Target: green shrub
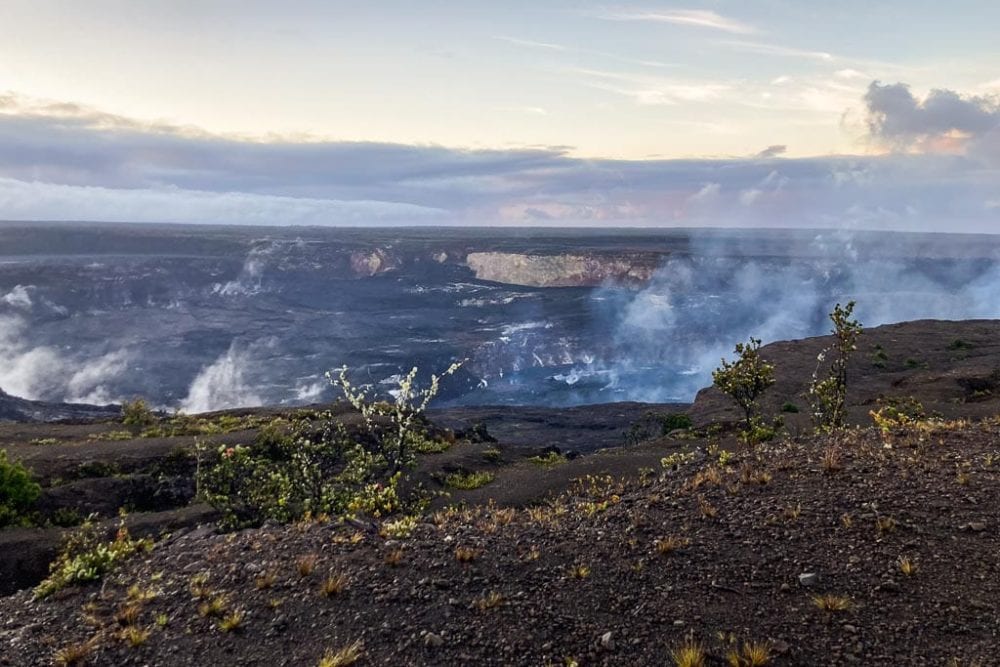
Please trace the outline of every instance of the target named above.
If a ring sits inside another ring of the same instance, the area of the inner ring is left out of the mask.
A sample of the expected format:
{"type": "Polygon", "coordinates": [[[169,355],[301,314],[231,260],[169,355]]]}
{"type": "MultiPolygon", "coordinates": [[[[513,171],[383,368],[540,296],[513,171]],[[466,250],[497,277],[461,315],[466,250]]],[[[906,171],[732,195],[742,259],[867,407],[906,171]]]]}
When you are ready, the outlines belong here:
{"type": "Polygon", "coordinates": [[[801,412],[797,405],[791,402],[786,402],[781,406],[781,411],[785,413],[795,414],[801,412]]]}
{"type": "Polygon", "coordinates": [[[848,361],[857,347],[857,340],[863,332],[863,327],[857,320],[851,319],[856,305],[853,301],[844,306],[838,303],[829,316],[833,324],[834,344],[824,350],[818,355],[817,364],[809,391],[809,396],[814,424],[818,432],[826,432],[843,427],[846,409],[846,395],[848,380],[848,361]],[[825,377],[820,378],[820,368],[830,355],[830,363],[825,377]]]}
{"type": "Polygon", "coordinates": [[[677,430],[686,430],[692,428],[693,423],[690,417],[684,413],[674,413],[662,416],[662,422],[664,434],[677,430]]]}
{"type": "Polygon", "coordinates": [[[774,384],[774,366],[761,358],[760,353],[761,340],[750,337],[748,344],[739,343],[735,346],[736,360],[732,362],[723,359],[721,366],[712,372],[713,382],[718,389],[731,398],[744,413],[744,431],[748,432],[754,428],[754,419],[759,415],[758,400],[761,394],[774,384]]]}
{"type": "Polygon", "coordinates": [[[542,467],[547,468],[566,463],[568,460],[565,455],[555,451],[550,451],[545,454],[533,456],[528,459],[531,462],[542,467]]]}
{"type": "Polygon", "coordinates": [[[6,450],[0,450],[0,527],[15,525],[24,525],[29,523],[28,513],[40,494],[40,487],[32,478],[30,471],[17,461],[9,461],[6,450]]]}
{"type": "Polygon", "coordinates": [[[467,473],[458,472],[447,475],[444,480],[445,485],[452,488],[463,490],[471,490],[479,488],[493,481],[495,477],[493,473],[482,471],[475,471],[467,473]]]}
{"type": "Polygon", "coordinates": [[[631,425],[625,435],[626,445],[634,445],[654,438],[658,438],[678,430],[690,430],[694,424],[691,419],[686,413],[677,413],[665,414],[649,411],[631,425]]]}
{"type": "Polygon", "coordinates": [[[125,425],[141,427],[147,427],[151,426],[157,422],[157,418],[144,399],[140,398],[136,398],[122,404],[122,423],[125,425]]]}
{"type": "MultiPolygon", "coordinates": [[[[294,422],[286,432],[273,424],[261,430],[253,446],[220,447],[212,453],[199,446],[196,478],[199,495],[223,514],[222,527],[232,529],[258,525],[267,520],[289,522],[306,516],[365,514],[376,518],[422,506],[425,499],[418,489],[403,490],[407,471],[414,465],[417,452],[427,447],[424,411],[438,390],[440,376],[433,375],[428,389],[415,389],[416,368],[400,381],[392,403],[375,401],[348,381],[345,368],[337,376],[327,374],[362,416],[362,427],[350,432],[329,413],[309,415],[294,422]]],[[[459,367],[456,363],[444,373],[449,376],[459,367]]]]}
{"type": "Polygon", "coordinates": [[[961,339],[955,339],[946,347],[950,351],[964,351],[974,349],[975,345],[969,342],[965,341],[961,339]]]}
{"type": "Polygon", "coordinates": [[[482,454],[484,459],[488,462],[493,463],[499,463],[502,459],[502,451],[498,448],[493,447],[488,449],[484,450],[482,454]]]}
{"type": "Polygon", "coordinates": [[[58,557],[50,566],[50,576],[34,589],[35,599],[42,599],[68,586],[97,580],[116,567],[127,558],[140,551],[149,551],[152,547],[152,539],[133,539],[125,525],[123,516],[114,540],[108,542],[104,541],[92,518],[88,518],[77,531],[71,533],[58,557]]]}

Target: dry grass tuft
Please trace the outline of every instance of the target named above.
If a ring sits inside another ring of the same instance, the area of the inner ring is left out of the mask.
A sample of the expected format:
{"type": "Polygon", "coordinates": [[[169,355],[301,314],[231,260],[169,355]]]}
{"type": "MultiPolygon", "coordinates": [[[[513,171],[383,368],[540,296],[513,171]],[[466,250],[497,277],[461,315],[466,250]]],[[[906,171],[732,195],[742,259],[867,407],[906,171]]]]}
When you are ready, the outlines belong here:
{"type": "Polygon", "coordinates": [[[257,590],[267,590],[273,587],[277,580],[277,574],[271,571],[269,571],[255,578],[255,586],[257,590]]]}
{"type": "Polygon", "coordinates": [[[730,667],[763,667],[769,664],[772,658],[771,652],[772,648],[770,643],[765,641],[746,641],[740,649],[733,648],[728,652],[726,657],[727,663],[730,667]]]}
{"type": "Polygon", "coordinates": [[[588,578],[591,573],[591,569],[589,566],[582,564],[575,564],[569,568],[569,574],[571,578],[582,580],[588,578]]]}
{"type": "Polygon", "coordinates": [[[207,599],[198,606],[198,612],[201,617],[212,617],[216,618],[221,617],[225,614],[228,606],[226,599],[222,596],[218,596],[207,599]]]}
{"type": "Polygon", "coordinates": [[[345,590],[349,582],[348,576],[341,574],[332,574],[325,579],[321,585],[320,590],[320,595],[328,598],[338,595],[345,590]]]}
{"type": "Polygon", "coordinates": [[[147,641],[151,634],[151,630],[132,625],[123,629],[121,632],[120,637],[124,642],[128,643],[131,647],[136,648],[143,646],[147,641]]]}
{"type": "Polygon", "coordinates": [[[656,540],[654,544],[656,552],[661,556],[665,556],[685,547],[690,543],[689,539],[673,535],[656,540]]]}
{"type": "Polygon", "coordinates": [[[454,555],[455,560],[460,563],[472,563],[478,556],[478,552],[476,549],[469,547],[464,547],[460,546],[455,548],[454,555]]]}
{"type": "Polygon", "coordinates": [[[853,606],[852,602],[848,597],[831,594],[813,595],[812,600],[816,607],[828,613],[842,612],[850,610],[853,606]]]}
{"type": "Polygon", "coordinates": [[[361,641],[356,641],[336,651],[329,649],[325,652],[317,667],[347,667],[357,662],[363,654],[363,645],[361,641]]]}
{"type": "Polygon", "coordinates": [[[900,556],[897,560],[897,564],[900,572],[906,576],[911,576],[917,573],[918,567],[916,562],[907,556],[900,556]]]}
{"type": "Polygon", "coordinates": [[[824,451],[821,458],[821,465],[825,473],[832,474],[842,470],[841,456],[839,448],[835,446],[828,446],[824,451]]]}
{"type": "Polygon", "coordinates": [[[876,527],[877,531],[880,536],[895,532],[898,524],[894,518],[887,516],[881,516],[876,518],[876,527]]]}
{"type": "Polygon", "coordinates": [[[80,642],[71,644],[58,649],[53,656],[53,662],[56,667],[77,667],[86,663],[96,646],[96,636],[84,642],[80,642]]]}
{"type": "Polygon", "coordinates": [[[481,612],[500,606],[503,602],[504,598],[500,593],[493,591],[484,596],[473,601],[473,606],[481,612]]]}
{"type": "Polygon", "coordinates": [[[227,633],[238,631],[242,626],[246,614],[241,610],[235,609],[218,621],[218,626],[221,631],[227,633]]]}
{"type": "Polygon", "coordinates": [[[699,511],[702,517],[706,519],[715,519],[718,515],[718,509],[709,502],[703,497],[699,495],[698,501],[699,507],[699,511]]]}
{"type": "Polygon", "coordinates": [[[296,570],[301,577],[305,577],[311,575],[315,568],[318,558],[317,554],[307,554],[296,558],[296,570]]]}
{"type": "Polygon", "coordinates": [[[706,652],[704,646],[699,642],[695,642],[692,638],[688,638],[682,644],[671,651],[671,657],[676,667],[704,667],[706,658],[706,652]]]}

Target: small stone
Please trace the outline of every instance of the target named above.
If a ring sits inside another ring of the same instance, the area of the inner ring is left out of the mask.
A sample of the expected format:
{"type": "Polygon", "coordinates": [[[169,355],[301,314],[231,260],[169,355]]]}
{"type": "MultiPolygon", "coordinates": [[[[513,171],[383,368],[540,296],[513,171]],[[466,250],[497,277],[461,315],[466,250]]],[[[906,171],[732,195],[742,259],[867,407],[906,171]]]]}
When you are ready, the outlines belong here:
{"type": "Polygon", "coordinates": [[[428,632],[424,638],[424,645],[433,648],[441,647],[444,643],[444,638],[437,634],[428,632]]]}
{"type": "Polygon", "coordinates": [[[609,631],[600,636],[600,646],[604,649],[609,651],[613,651],[615,647],[615,644],[613,639],[612,632],[609,631]]]}
{"type": "Polygon", "coordinates": [[[799,584],[804,587],[811,587],[816,586],[819,582],[819,577],[818,573],[812,572],[806,572],[808,573],[803,573],[798,576],[799,584]]]}
{"type": "Polygon", "coordinates": [[[888,579],[881,582],[877,588],[879,590],[890,593],[894,593],[899,592],[900,588],[898,584],[894,580],[888,579]]]}
{"type": "Polygon", "coordinates": [[[685,625],[685,621],[681,619],[678,619],[673,622],[674,627],[675,626],[679,626],[677,627],[683,626],[685,625]]]}

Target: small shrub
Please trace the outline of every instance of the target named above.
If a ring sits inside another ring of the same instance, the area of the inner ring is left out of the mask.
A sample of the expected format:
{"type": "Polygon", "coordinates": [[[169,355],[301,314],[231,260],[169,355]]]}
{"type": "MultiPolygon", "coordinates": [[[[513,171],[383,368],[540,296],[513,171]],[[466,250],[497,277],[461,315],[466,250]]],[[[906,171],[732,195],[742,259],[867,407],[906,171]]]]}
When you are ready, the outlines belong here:
{"type": "Polygon", "coordinates": [[[846,395],[848,383],[848,363],[850,358],[857,349],[857,341],[863,331],[862,325],[852,317],[856,303],[851,301],[845,307],[838,303],[829,316],[833,324],[834,344],[820,353],[817,359],[817,368],[813,375],[809,391],[809,396],[814,424],[818,432],[826,432],[843,427],[846,413],[846,395]],[[826,360],[828,354],[832,357],[825,377],[820,378],[819,369],[826,360]]]}
{"type": "Polygon", "coordinates": [[[136,398],[122,404],[121,420],[124,425],[140,427],[147,427],[151,426],[157,422],[157,418],[144,399],[140,398],[136,398]]]}
{"type": "Polygon", "coordinates": [[[589,577],[591,573],[591,569],[589,566],[582,564],[576,564],[570,567],[569,572],[570,577],[572,578],[581,580],[589,577]]]}
{"type": "Polygon", "coordinates": [[[714,386],[731,398],[744,413],[744,430],[749,431],[753,424],[754,418],[759,415],[758,400],[762,393],[774,384],[774,366],[761,358],[760,353],[761,339],[750,338],[747,344],[738,343],[735,348],[736,360],[732,362],[723,359],[720,367],[713,371],[712,375],[714,386]]]}
{"type": "Polygon", "coordinates": [[[219,447],[214,453],[199,447],[196,478],[199,495],[222,513],[222,526],[228,530],[256,526],[267,520],[289,523],[307,516],[338,516],[364,514],[377,518],[403,510],[417,510],[426,505],[426,496],[418,488],[404,495],[400,490],[407,471],[415,464],[416,453],[427,444],[423,413],[438,390],[441,377],[455,373],[460,364],[453,364],[442,376],[432,375],[429,388],[416,390],[416,368],[399,381],[392,404],[375,400],[348,380],[346,368],[326,375],[362,415],[362,427],[350,432],[328,412],[300,418],[286,431],[273,426],[261,432],[254,446],[219,447]]]}
{"type": "Polygon", "coordinates": [[[33,481],[30,471],[19,462],[9,461],[6,450],[0,450],[0,528],[12,525],[23,525],[29,522],[28,512],[40,495],[41,490],[39,485],[33,481]]]}
{"type": "Polygon", "coordinates": [[[800,412],[799,407],[795,404],[791,402],[787,402],[782,405],[781,410],[784,413],[796,414],[800,412]]]}
{"type": "Polygon", "coordinates": [[[876,344],[873,349],[873,352],[871,356],[873,367],[881,369],[886,368],[889,357],[883,348],[880,344],[876,344]]]}
{"type": "Polygon", "coordinates": [[[551,451],[545,454],[533,456],[528,459],[531,463],[544,468],[550,468],[567,462],[567,458],[565,455],[555,451],[551,451]]]}
{"type": "Polygon", "coordinates": [[[502,453],[500,449],[496,448],[489,448],[484,450],[482,454],[484,459],[485,460],[490,463],[499,463],[502,459],[502,453]]]}
{"type": "Polygon", "coordinates": [[[103,542],[98,531],[89,518],[79,530],[71,534],[58,557],[50,566],[51,574],[33,590],[36,599],[42,599],[70,585],[97,580],[136,553],[152,550],[152,539],[133,539],[125,525],[123,517],[113,542],[103,542]]]}
{"type": "Polygon", "coordinates": [[[458,472],[447,475],[444,481],[445,485],[452,488],[463,490],[471,490],[479,488],[493,481],[496,476],[492,473],[484,471],[473,471],[475,472],[464,473],[458,472]]]}
{"type": "Polygon", "coordinates": [[[87,439],[99,441],[126,441],[134,439],[136,436],[131,431],[125,430],[112,430],[89,435],[87,439]]]}

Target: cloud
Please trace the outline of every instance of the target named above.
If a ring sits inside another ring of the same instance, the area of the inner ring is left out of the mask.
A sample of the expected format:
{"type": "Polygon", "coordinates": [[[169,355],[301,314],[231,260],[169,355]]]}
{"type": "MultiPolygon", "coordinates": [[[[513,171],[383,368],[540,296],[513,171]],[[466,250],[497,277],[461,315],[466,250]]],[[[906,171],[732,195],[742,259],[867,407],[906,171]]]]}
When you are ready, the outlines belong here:
{"type": "Polygon", "coordinates": [[[555,51],[565,51],[570,50],[566,47],[558,44],[518,38],[509,36],[497,36],[494,38],[520,46],[550,50],[555,51]]]}
{"type": "MultiPolygon", "coordinates": [[[[204,222],[258,224],[373,225],[427,224],[831,227],[995,232],[999,228],[996,185],[1000,180],[1000,166],[989,158],[987,124],[962,121],[970,143],[962,155],[908,151],[878,156],[767,159],[783,154],[781,142],[745,158],[616,160],[572,157],[563,146],[500,150],[467,150],[425,145],[225,137],[163,124],[147,124],[59,103],[25,104],[8,94],[0,118],[0,215],[10,219],[204,222]]],[[[639,98],[648,90],[651,102],[724,96],[736,100],[742,91],[699,86],[694,82],[581,69],[578,75],[639,98]]],[[[901,121],[898,106],[881,106],[885,118],[871,124],[871,142],[882,144],[925,133],[926,125],[901,121]]],[[[922,103],[914,101],[902,110],[919,116],[922,103]]]]}
{"type": "Polygon", "coordinates": [[[753,53],[801,59],[809,59],[824,62],[831,62],[836,58],[828,52],[807,50],[771,44],[755,42],[734,40],[727,40],[720,43],[738,50],[753,53]]]}
{"type": "Polygon", "coordinates": [[[1000,99],[989,96],[964,96],[952,90],[942,89],[932,90],[924,99],[918,99],[905,83],[885,84],[876,81],[871,83],[864,98],[867,112],[867,124],[871,139],[877,143],[895,150],[935,153],[959,153],[970,152],[1000,159],[1000,99]]]}
{"type": "Polygon", "coordinates": [[[750,34],[757,32],[755,28],[739,21],[722,16],[714,11],[702,10],[679,9],[677,10],[626,10],[610,11],[599,14],[599,18],[616,21],[633,21],[663,23],[711,29],[736,34],[750,34]]]}
{"type": "Polygon", "coordinates": [[[732,85],[726,82],[689,80],[650,75],[617,72],[585,68],[572,68],[569,72],[579,76],[586,85],[631,98],[637,104],[647,106],[671,106],[686,103],[702,103],[716,100],[733,89],[732,85]]]}
{"type": "Polygon", "coordinates": [[[783,154],[787,151],[787,145],[771,145],[756,154],[755,157],[759,159],[764,159],[773,158],[783,154]]]}

